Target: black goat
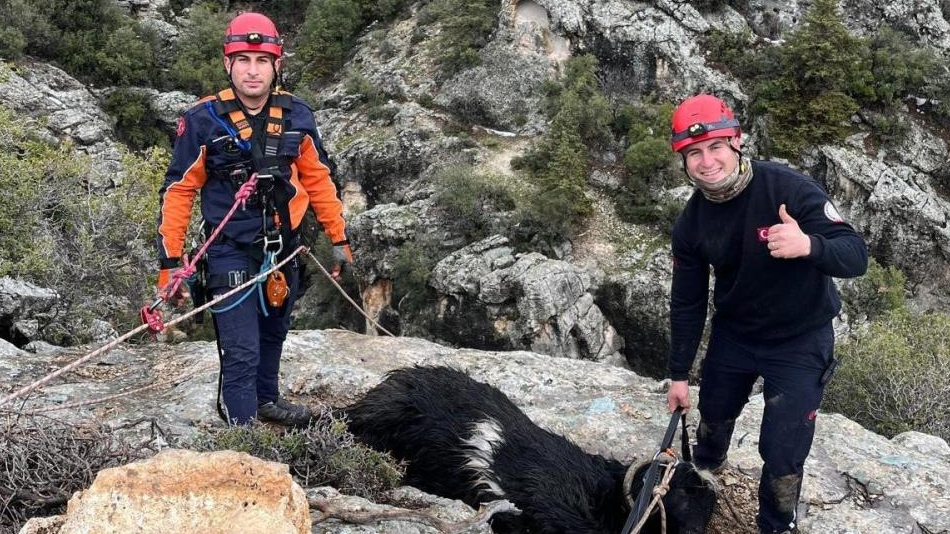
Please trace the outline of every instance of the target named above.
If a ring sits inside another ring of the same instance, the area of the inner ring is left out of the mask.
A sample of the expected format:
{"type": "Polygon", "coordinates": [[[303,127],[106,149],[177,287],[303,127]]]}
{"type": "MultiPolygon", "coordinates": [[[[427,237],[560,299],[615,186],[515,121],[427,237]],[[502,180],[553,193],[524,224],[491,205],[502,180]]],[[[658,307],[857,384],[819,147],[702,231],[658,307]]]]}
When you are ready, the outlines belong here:
{"type": "MultiPolygon", "coordinates": [[[[494,517],[493,530],[504,533],[568,534],[620,534],[632,500],[638,495],[647,463],[633,476],[631,487],[623,487],[628,467],[613,459],[587,453],[568,439],[538,427],[498,389],[474,380],[461,371],[443,367],[415,367],[392,371],[387,378],[346,410],[350,429],[357,438],[376,449],[391,452],[396,458],[407,462],[406,483],[434,494],[463,501],[472,506],[498,499],[507,499],[522,511],[522,515],[504,514],[494,517]]],[[[669,534],[703,534],[716,502],[715,487],[688,462],[676,466],[669,491],[663,500],[667,513],[669,534]]],[[[642,533],[660,533],[659,513],[647,522],[642,533]]]]}

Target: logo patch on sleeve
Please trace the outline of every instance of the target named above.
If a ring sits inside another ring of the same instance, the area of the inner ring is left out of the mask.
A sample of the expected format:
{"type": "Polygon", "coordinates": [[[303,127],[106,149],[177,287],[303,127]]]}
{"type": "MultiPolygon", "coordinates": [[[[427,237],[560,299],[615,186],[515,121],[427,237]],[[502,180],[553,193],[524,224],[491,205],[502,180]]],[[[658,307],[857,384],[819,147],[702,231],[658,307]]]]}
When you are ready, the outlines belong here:
{"type": "Polygon", "coordinates": [[[830,220],[835,223],[841,223],[844,221],[840,214],[834,206],[830,201],[826,201],[825,205],[823,210],[826,217],[830,220]]]}
{"type": "Polygon", "coordinates": [[[182,136],[186,129],[185,122],[183,117],[179,117],[177,121],[176,137],[177,136],[178,137],[182,136]]]}

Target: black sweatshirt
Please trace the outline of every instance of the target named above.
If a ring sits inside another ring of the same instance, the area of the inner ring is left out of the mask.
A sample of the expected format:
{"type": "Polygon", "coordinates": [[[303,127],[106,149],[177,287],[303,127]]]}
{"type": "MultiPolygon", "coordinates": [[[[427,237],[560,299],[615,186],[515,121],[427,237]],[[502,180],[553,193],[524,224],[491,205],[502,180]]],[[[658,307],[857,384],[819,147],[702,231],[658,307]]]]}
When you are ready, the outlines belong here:
{"type": "Polygon", "coordinates": [[[841,305],[831,277],[847,278],[863,275],[868,266],[868,251],[864,241],[849,224],[843,221],[820,185],[812,179],[786,166],[770,162],[752,161],[753,178],[743,192],[735,198],[720,204],[710,202],[697,189],[674,224],[672,240],[674,263],[671,302],[671,346],[668,365],[672,380],[685,380],[694,361],[706,318],[710,264],[715,274],[713,326],[750,340],[768,340],[788,338],[824,325],[838,313],[841,305]],[[768,228],[782,222],[778,214],[781,203],[811,241],[811,251],[807,258],[783,259],[771,257],[766,240],[768,228]]]}

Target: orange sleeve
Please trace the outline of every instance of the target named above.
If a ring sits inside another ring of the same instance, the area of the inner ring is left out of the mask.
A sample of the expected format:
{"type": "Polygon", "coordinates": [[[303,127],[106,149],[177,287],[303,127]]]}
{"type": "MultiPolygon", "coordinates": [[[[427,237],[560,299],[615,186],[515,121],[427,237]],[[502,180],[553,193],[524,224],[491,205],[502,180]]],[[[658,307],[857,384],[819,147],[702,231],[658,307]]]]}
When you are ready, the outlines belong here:
{"type": "Polygon", "coordinates": [[[326,234],[332,243],[338,243],[346,239],[342,204],[337,196],[337,190],[330,177],[329,169],[320,160],[313,139],[310,135],[306,135],[301,142],[300,154],[294,162],[298,172],[298,178],[308,195],[311,206],[317,219],[323,227],[326,234]]]}
{"type": "Polygon", "coordinates": [[[166,177],[165,183],[160,193],[160,209],[158,231],[161,260],[168,260],[180,258],[182,254],[184,241],[190,220],[195,196],[207,180],[205,165],[206,148],[201,145],[197,157],[189,164],[179,179],[172,170],[177,166],[173,162],[166,177]]]}

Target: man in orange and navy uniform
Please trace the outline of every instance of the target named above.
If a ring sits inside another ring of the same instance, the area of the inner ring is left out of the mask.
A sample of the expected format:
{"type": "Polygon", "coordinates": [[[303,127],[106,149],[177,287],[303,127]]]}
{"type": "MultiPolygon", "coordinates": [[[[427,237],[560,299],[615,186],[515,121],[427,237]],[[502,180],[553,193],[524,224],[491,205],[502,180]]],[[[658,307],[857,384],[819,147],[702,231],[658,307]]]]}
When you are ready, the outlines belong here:
{"type": "MultiPolygon", "coordinates": [[[[163,287],[179,264],[195,197],[198,192],[206,236],[220,223],[233,204],[237,190],[256,172],[258,176],[257,192],[232,216],[208,251],[205,284],[210,296],[218,296],[254,277],[268,258],[278,261],[296,248],[298,228],[309,205],[334,246],[335,276],[343,264],[352,262],[352,254],[346,238],[342,209],[311,109],[301,99],[275,89],[284,48],[274,23],[264,15],[244,12],[229,22],[224,43],[224,65],[229,76],[230,88],[203,99],[180,118],[173,156],[159,194],[158,245],[160,264],[159,287],[163,287]]],[[[296,258],[281,271],[289,291],[282,304],[275,305],[252,293],[242,300],[242,292],[216,305],[215,324],[221,359],[218,399],[219,411],[229,424],[247,424],[257,418],[294,426],[306,426],[312,414],[305,406],[293,404],[278,396],[278,373],[282,347],[290,322],[290,314],[297,292],[299,279],[296,258]]],[[[187,291],[171,297],[180,304],[187,291]]]]}

